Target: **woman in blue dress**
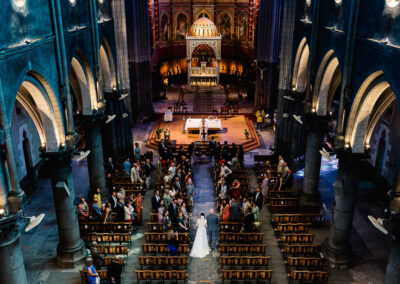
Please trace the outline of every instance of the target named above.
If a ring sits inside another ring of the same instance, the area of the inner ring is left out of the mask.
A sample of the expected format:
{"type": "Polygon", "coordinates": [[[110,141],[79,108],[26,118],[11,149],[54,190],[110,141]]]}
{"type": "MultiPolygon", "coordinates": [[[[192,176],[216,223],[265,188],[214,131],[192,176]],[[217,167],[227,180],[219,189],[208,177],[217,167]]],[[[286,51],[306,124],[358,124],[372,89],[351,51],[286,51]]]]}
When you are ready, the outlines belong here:
{"type": "Polygon", "coordinates": [[[92,261],[93,260],[89,258],[86,260],[86,264],[88,275],[88,283],[91,284],[96,284],[96,279],[98,276],[98,275],[92,261]]]}
{"type": "Polygon", "coordinates": [[[141,160],[141,155],[140,148],[138,143],[135,143],[135,150],[134,148],[135,156],[136,160],[139,161],[141,160]]]}
{"type": "Polygon", "coordinates": [[[130,175],[131,167],[131,163],[129,158],[127,158],[124,163],[123,166],[124,166],[124,170],[126,175],[130,175]]]}

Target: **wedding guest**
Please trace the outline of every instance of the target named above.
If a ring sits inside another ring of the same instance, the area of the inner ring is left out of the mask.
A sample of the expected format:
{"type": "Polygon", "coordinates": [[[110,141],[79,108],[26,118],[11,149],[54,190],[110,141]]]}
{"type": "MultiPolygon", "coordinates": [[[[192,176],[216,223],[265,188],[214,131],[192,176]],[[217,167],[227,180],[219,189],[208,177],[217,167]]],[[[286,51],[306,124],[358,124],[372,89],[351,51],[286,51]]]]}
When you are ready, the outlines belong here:
{"type": "Polygon", "coordinates": [[[96,192],[93,197],[93,200],[96,199],[98,204],[99,208],[102,208],[101,196],[101,192],[99,187],[98,189],[97,187],[96,192]]]}
{"type": "Polygon", "coordinates": [[[168,247],[170,254],[170,256],[177,256],[178,238],[178,233],[174,233],[174,231],[173,230],[169,230],[168,233],[168,247]]]}
{"type": "Polygon", "coordinates": [[[96,197],[93,201],[92,208],[92,215],[96,222],[97,221],[101,221],[101,211],[99,206],[98,205],[98,204],[96,197]]]}
{"type": "Polygon", "coordinates": [[[136,161],[140,161],[141,159],[141,153],[140,148],[138,143],[135,143],[135,147],[134,151],[135,153],[135,157],[136,161]]]}
{"type": "Polygon", "coordinates": [[[91,284],[96,284],[96,278],[99,276],[96,271],[95,267],[91,258],[87,258],[86,263],[85,261],[85,266],[88,273],[88,283],[91,284]]]}
{"type": "Polygon", "coordinates": [[[165,211],[164,200],[160,200],[158,210],[158,223],[163,224],[164,222],[164,213],[165,211]]]}
{"type": "Polygon", "coordinates": [[[103,224],[112,222],[112,211],[111,204],[109,203],[107,203],[105,207],[104,221],[103,224]]]}
{"type": "Polygon", "coordinates": [[[110,279],[114,279],[114,283],[119,284],[121,283],[122,265],[120,264],[120,260],[119,256],[114,256],[112,261],[107,267],[107,278],[112,284],[112,280],[110,279]]]}
{"type": "Polygon", "coordinates": [[[81,197],[80,202],[78,206],[78,218],[80,222],[84,222],[89,220],[89,209],[88,205],[83,197],[81,197]]]}
{"type": "Polygon", "coordinates": [[[125,205],[124,209],[125,217],[125,221],[128,222],[133,222],[134,218],[134,209],[130,200],[128,200],[125,205]]]}
{"type": "Polygon", "coordinates": [[[220,212],[222,216],[223,221],[224,223],[229,222],[230,213],[230,209],[229,204],[225,198],[223,201],[223,206],[221,208],[221,212],[220,212]]]}
{"type": "Polygon", "coordinates": [[[129,158],[127,158],[124,163],[123,166],[124,166],[124,170],[126,175],[130,175],[131,171],[131,163],[129,158]]]}
{"type": "Polygon", "coordinates": [[[178,232],[183,233],[187,231],[187,227],[184,216],[183,215],[182,211],[181,210],[178,214],[178,219],[177,217],[178,223],[178,232]]]}
{"type": "Polygon", "coordinates": [[[136,222],[139,224],[143,223],[142,222],[143,203],[143,198],[141,193],[139,192],[137,195],[135,205],[136,203],[135,211],[136,209],[136,222]]]}

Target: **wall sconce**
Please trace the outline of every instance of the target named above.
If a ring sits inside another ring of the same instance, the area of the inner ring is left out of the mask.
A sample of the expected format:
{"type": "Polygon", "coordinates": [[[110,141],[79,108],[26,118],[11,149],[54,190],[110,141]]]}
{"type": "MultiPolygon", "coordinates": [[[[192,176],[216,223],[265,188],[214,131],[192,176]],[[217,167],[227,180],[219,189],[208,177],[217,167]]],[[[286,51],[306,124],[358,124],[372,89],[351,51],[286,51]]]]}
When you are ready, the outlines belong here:
{"type": "Polygon", "coordinates": [[[388,6],[388,7],[393,9],[393,8],[397,7],[400,2],[400,0],[386,0],[386,6],[388,6]]]}
{"type": "Polygon", "coordinates": [[[345,143],[345,149],[349,149],[350,148],[350,144],[349,143],[345,143]]]}
{"type": "Polygon", "coordinates": [[[26,4],[26,0],[13,0],[13,3],[16,7],[21,8],[25,6],[26,4]]]}
{"type": "Polygon", "coordinates": [[[316,108],[312,108],[311,112],[312,110],[312,113],[316,113],[316,108]]]}
{"type": "Polygon", "coordinates": [[[309,8],[311,5],[311,0],[306,0],[306,4],[309,8]]]}
{"type": "Polygon", "coordinates": [[[4,208],[0,208],[0,217],[3,217],[4,216],[6,212],[4,208]]]}
{"type": "Polygon", "coordinates": [[[342,1],[343,0],[334,0],[336,5],[338,6],[341,5],[342,1]]]}

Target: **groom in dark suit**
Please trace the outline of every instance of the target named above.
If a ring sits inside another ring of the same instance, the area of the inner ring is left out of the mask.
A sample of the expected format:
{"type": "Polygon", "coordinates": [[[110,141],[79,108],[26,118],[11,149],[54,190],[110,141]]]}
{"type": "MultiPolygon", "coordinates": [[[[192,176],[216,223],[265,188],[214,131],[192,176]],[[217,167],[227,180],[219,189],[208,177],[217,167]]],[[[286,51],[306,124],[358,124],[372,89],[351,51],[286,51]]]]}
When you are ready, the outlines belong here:
{"type": "Polygon", "coordinates": [[[208,231],[208,235],[209,241],[211,244],[211,248],[213,251],[216,247],[217,235],[219,222],[219,218],[217,214],[214,213],[214,209],[211,208],[210,210],[210,214],[208,215],[206,219],[207,221],[208,231]]]}

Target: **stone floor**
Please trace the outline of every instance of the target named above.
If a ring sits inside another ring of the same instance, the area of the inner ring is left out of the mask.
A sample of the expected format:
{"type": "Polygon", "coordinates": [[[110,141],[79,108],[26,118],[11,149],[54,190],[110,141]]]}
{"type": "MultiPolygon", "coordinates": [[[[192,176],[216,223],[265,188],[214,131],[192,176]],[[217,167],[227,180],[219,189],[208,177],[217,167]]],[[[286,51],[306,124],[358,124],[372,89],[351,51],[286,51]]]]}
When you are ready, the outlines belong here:
{"type": "MultiPolygon", "coordinates": [[[[64,284],[81,283],[78,271],[81,267],[74,269],[58,269],[55,264],[56,249],[58,241],[58,235],[51,186],[48,179],[41,179],[39,188],[31,198],[25,210],[25,214],[29,216],[41,213],[46,213],[46,217],[41,225],[31,232],[22,234],[21,241],[23,254],[29,283],[64,284]]],[[[371,214],[379,216],[383,209],[377,203],[373,196],[372,189],[364,188],[362,182],[359,190],[358,199],[354,216],[352,242],[355,257],[353,268],[346,270],[333,270],[329,283],[340,284],[352,283],[361,284],[374,284],[383,283],[386,262],[391,243],[389,238],[373,228],[367,221],[367,215],[371,214]]],[[[195,165],[195,182],[196,186],[195,205],[193,213],[193,220],[202,212],[207,212],[208,208],[215,205],[213,197],[213,187],[210,172],[210,163],[195,165]]],[[[272,283],[287,283],[286,273],[281,255],[271,228],[268,222],[270,213],[264,208],[259,216],[263,224],[262,229],[265,234],[265,241],[268,245],[267,254],[271,256],[271,263],[270,268],[274,270],[272,283]]],[[[212,283],[218,283],[219,277],[218,255],[216,254],[201,260],[191,260],[189,267],[189,279],[191,284],[207,282],[212,283]]],[[[329,213],[333,205],[333,198],[332,185],[337,175],[337,162],[330,163],[323,160],[320,181],[320,191],[329,213]]],[[[140,246],[144,239],[145,226],[138,226],[123,275],[124,283],[136,283],[134,269],[138,268],[138,257],[141,253],[140,246]]],[[[253,190],[257,185],[254,178],[254,172],[251,168],[255,154],[269,154],[269,145],[273,145],[275,131],[271,129],[259,132],[262,143],[261,147],[245,154],[245,164],[249,169],[250,185],[253,190]]],[[[85,196],[89,189],[87,166],[85,161],[79,162],[73,161],[73,172],[76,196],[85,196]]],[[[139,143],[144,151],[151,150],[145,147],[145,143],[152,126],[152,122],[135,124],[133,131],[134,141],[139,143]]],[[[177,99],[176,93],[172,92],[167,94],[169,99],[155,103],[156,111],[160,113],[177,99]]],[[[324,243],[329,233],[329,221],[324,227],[311,231],[317,235],[315,243],[324,243]]],[[[144,223],[148,221],[151,193],[145,195],[144,204],[144,223]]],[[[295,181],[297,189],[301,190],[302,172],[298,171],[295,181]]]]}

